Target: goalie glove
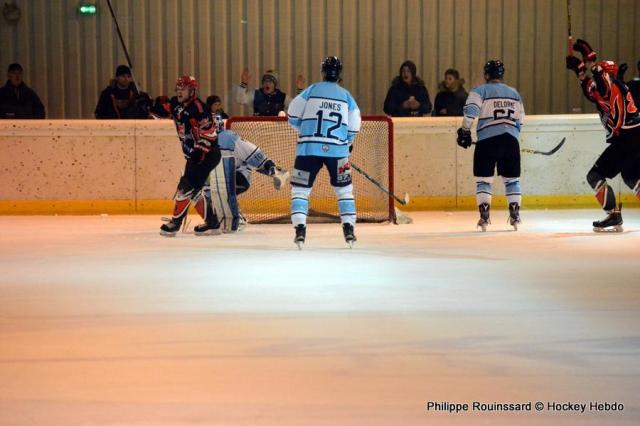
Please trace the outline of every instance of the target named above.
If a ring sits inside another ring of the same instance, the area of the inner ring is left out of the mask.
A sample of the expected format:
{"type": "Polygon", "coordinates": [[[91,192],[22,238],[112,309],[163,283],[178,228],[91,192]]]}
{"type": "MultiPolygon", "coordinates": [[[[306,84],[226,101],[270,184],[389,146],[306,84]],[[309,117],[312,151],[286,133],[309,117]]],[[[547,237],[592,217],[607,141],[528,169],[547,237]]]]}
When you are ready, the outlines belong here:
{"type": "Polygon", "coordinates": [[[579,38],[573,46],[573,49],[581,53],[585,62],[588,61],[592,62],[595,61],[597,56],[595,51],[592,48],[587,41],[580,39],[579,38]]]}
{"type": "Polygon", "coordinates": [[[457,141],[458,145],[465,149],[467,149],[472,144],[471,135],[471,130],[460,127],[457,131],[457,141]]]}
{"type": "Polygon", "coordinates": [[[286,170],[279,167],[275,167],[272,175],[273,179],[274,188],[279,191],[286,185],[289,179],[290,173],[286,170]]]}
{"type": "Polygon", "coordinates": [[[579,59],[576,57],[571,55],[566,57],[566,65],[567,69],[572,70],[576,73],[577,76],[580,76],[580,74],[585,72],[586,70],[585,64],[579,59]]]}

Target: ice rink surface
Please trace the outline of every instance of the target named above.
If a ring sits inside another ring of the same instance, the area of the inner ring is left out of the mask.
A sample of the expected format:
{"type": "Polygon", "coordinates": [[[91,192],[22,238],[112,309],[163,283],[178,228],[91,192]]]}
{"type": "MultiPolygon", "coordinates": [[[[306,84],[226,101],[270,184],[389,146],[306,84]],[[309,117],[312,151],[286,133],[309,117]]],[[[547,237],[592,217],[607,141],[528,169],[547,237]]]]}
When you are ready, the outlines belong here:
{"type": "Polygon", "coordinates": [[[624,211],[626,233],[594,235],[589,224],[604,215],[595,209],[566,211],[524,211],[521,231],[509,232],[504,211],[493,211],[491,232],[475,232],[476,212],[411,213],[414,225],[367,224],[356,227],[359,240],[353,250],[346,248],[339,225],[309,225],[305,250],[296,250],[291,225],[255,225],[238,234],[208,237],[180,234],[171,240],[158,235],[158,216],[0,217],[0,425],[163,425],[361,425],[482,424],[640,424],[640,209],[624,211]],[[453,414],[425,410],[426,401],[485,402],[615,402],[624,404],[623,412],[532,412],[528,413],[476,412],[453,414]]]}

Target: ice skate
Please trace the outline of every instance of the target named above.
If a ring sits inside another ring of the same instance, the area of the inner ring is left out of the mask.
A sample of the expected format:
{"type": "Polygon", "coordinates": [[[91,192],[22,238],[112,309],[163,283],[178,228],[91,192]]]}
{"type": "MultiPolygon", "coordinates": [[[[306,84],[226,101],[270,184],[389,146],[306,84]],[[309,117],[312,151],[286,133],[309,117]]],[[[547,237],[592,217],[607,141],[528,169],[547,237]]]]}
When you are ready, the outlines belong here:
{"type": "Polygon", "coordinates": [[[166,223],[161,226],[160,231],[160,235],[167,237],[174,237],[176,233],[180,230],[182,220],[170,219],[166,223]]]}
{"type": "Polygon", "coordinates": [[[520,207],[517,203],[514,202],[509,204],[509,223],[514,229],[516,232],[518,229],[518,225],[521,224],[521,221],[519,213],[520,207]]]}
{"type": "Polygon", "coordinates": [[[486,232],[487,226],[491,223],[490,220],[490,205],[486,203],[483,203],[478,206],[480,214],[480,218],[477,224],[477,227],[481,228],[481,232],[486,232]]]}
{"type": "Polygon", "coordinates": [[[198,225],[194,227],[194,233],[196,236],[215,235],[219,235],[222,233],[220,229],[220,225],[217,221],[210,223],[205,223],[198,225]]]}
{"type": "Polygon", "coordinates": [[[353,243],[358,240],[357,239],[354,233],[354,226],[348,223],[345,223],[341,226],[343,226],[343,231],[344,237],[346,242],[349,246],[351,248],[353,247],[353,243]]]}
{"type": "Polygon", "coordinates": [[[306,226],[302,224],[298,224],[294,229],[295,229],[295,234],[294,243],[297,244],[299,250],[302,250],[302,248],[305,242],[306,234],[306,226]]]}
{"type": "Polygon", "coordinates": [[[609,212],[608,216],[602,220],[593,222],[593,228],[594,232],[623,232],[623,226],[622,228],[623,221],[620,210],[614,210],[609,212]]]}

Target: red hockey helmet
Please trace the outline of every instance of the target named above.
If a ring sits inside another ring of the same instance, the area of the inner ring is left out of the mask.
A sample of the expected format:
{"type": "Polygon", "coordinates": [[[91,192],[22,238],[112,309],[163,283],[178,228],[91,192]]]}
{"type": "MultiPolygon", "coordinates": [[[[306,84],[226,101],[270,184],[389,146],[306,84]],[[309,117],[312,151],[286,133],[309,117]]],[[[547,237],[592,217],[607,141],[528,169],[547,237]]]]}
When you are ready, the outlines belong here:
{"type": "Polygon", "coordinates": [[[619,67],[615,62],[611,61],[600,61],[596,64],[603,69],[603,71],[610,75],[613,78],[617,78],[619,67]]]}
{"type": "Polygon", "coordinates": [[[176,84],[176,88],[181,88],[179,89],[188,88],[193,89],[194,91],[198,89],[198,83],[194,76],[182,76],[177,79],[176,84]]]}

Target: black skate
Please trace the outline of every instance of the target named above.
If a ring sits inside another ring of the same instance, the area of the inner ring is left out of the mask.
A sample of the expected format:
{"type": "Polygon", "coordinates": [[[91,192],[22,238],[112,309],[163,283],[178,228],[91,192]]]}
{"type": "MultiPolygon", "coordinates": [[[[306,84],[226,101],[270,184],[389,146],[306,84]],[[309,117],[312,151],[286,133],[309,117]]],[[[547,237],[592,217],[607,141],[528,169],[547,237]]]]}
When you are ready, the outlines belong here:
{"type": "Polygon", "coordinates": [[[608,216],[602,220],[593,222],[593,228],[594,232],[623,232],[623,226],[622,228],[623,221],[620,210],[614,210],[609,212],[608,216]]]}
{"type": "Polygon", "coordinates": [[[347,223],[342,224],[344,237],[346,242],[349,246],[351,248],[353,247],[353,243],[357,241],[357,239],[354,233],[354,228],[352,224],[347,223]]]}
{"type": "Polygon", "coordinates": [[[171,219],[161,226],[160,231],[160,235],[168,237],[174,237],[176,233],[180,230],[181,226],[181,220],[171,219]]]}
{"type": "Polygon", "coordinates": [[[480,214],[480,218],[478,222],[477,227],[481,228],[481,232],[486,232],[487,226],[491,223],[490,220],[490,205],[486,203],[483,203],[478,206],[480,214]]]}
{"type": "Polygon", "coordinates": [[[205,223],[198,225],[194,227],[194,233],[196,236],[215,235],[219,235],[222,233],[220,229],[220,225],[217,221],[210,223],[205,223]]]}
{"type": "Polygon", "coordinates": [[[521,221],[519,213],[520,208],[519,204],[514,202],[509,204],[509,223],[514,229],[516,232],[518,229],[518,225],[521,224],[521,221]]]}
{"type": "Polygon", "coordinates": [[[306,226],[302,224],[298,224],[294,229],[295,229],[295,234],[294,243],[297,244],[299,250],[301,250],[305,242],[306,234],[306,226]]]}

